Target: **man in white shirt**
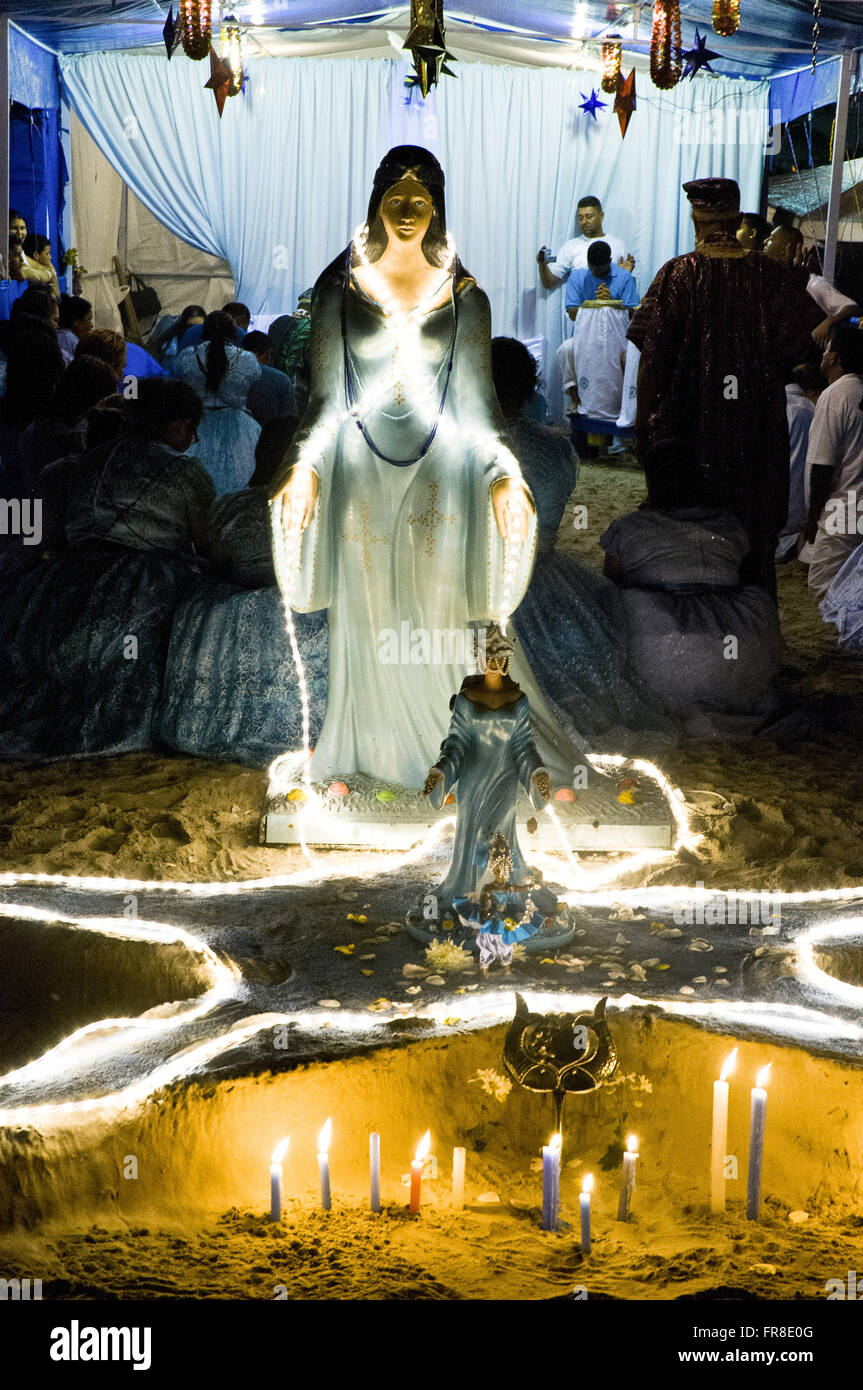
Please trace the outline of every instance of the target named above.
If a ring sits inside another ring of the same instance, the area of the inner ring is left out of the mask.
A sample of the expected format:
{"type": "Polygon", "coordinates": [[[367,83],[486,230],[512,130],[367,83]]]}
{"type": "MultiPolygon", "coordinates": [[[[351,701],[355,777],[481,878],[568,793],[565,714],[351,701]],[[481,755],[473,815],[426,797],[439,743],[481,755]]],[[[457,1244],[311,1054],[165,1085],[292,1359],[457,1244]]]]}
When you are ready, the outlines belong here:
{"type": "MultiPolygon", "coordinates": [[[[832,326],[860,313],[859,305],[835,289],[822,275],[810,274],[806,285],[807,291],[826,316],[812,332],[812,336],[819,347],[825,348],[832,326]]],[[[799,228],[781,226],[774,229],[764,245],[763,253],[771,259],[780,260],[792,265],[800,261],[803,245],[803,236],[799,228]]]]}
{"type": "Polygon", "coordinates": [[[807,462],[810,479],[809,515],[804,537],[813,544],[807,585],[819,600],[823,598],[832,580],[850,554],[863,540],[863,361],[863,336],[849,325],[840,324],[833,329],[821,363],[822,371],[830,383],[819,398],[810,429],[807,462]]]}
{"type": "Polygon", "coordinates": [[[537,252],[537,261],[541,283],[545,289],[556,290],[569,276],[571,271],[587,269],[587,251],[592,242],[601,240],[609,245],[612,263],[619,265],[632,272],[635,266],[634,258],[627,254],[623,241],[603,230],[603,210],[599,199],[591,194],[579,199],[577,206],[577,219],[580,235],[565,242],[553,260],[546,259],[546,247],[537,252]]]}

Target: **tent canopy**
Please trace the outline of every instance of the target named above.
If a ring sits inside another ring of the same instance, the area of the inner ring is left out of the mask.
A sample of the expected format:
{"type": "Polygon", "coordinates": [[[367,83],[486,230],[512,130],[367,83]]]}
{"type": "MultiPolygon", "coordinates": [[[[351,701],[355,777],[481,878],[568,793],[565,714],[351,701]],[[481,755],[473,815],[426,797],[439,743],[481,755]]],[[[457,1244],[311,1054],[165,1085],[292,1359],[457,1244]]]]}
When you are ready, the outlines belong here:
{"type": "MultiPolygon", "coordinates": [[[[644,55],[648,53],[652,3],[618,4],[618,19],[609,22],[607,1],[540,0],[528,9],[520,0],[472,0],[469,11],[461,11],[457,1],[446,9],[450,38],[454,48],[469,26],[476,39],[496,32],[540,41],[561,65],[575,65],[573,31],[589,40],[609,31],[621,31],[629,52],[644,55]],[[633,18],[640,11],[638,38],[633,39],[633,18]]],[[[723,75],[764,78],[804,67],[812,47],[812,0],[741,0],[741,28],[737,35],[725,39],[714,35],[711,26],[712,0],[682,0],[684,48],[692,45],[696,23],[708,37],[709,46],[722,55],[712,66],[723,75]]],[[[64,54],[159,45],[168,7],[163,0],[83,0],[3,0],[0,10],[40,41],[64,54]]],[[[405,30],[408,6],[370,8],[367,0],[248,0],[233,7],[242,24],[254,26],[263,56],[282,56],[279,37],[287,38],[315,28],[351,26],[355,31],[375,22],[405,30]]],[[[824,0],[821,12],[819,50],[822,58],[863,42],[863,0],[824,0]]]]}

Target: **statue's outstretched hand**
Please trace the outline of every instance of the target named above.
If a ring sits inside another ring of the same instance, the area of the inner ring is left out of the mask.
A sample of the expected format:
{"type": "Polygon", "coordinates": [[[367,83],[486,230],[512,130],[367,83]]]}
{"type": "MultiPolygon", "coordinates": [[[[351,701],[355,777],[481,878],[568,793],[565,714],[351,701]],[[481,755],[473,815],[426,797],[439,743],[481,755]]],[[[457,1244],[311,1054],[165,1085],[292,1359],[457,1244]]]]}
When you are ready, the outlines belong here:
{"type": "Polygon", "coordinates": [[[636,263],[634,258],[630,253],[625,256],[618,258],[618,265],[632,273],[634,271],[636,263]]]}
{"type": "Polygon", "coordinates": [[[282,524],[285,535],[294,535],[306,529],[312,520],[319,487],[317,475],[310,468],[297,466],[292,468],[284,485],[274,496],[273,500],[282,500],[282,524]]]}
{"type": "Polygon", "coordinates": [[[534,510],[530,497],[520,479],[508,477],[497,480],[492,489],[492,502],[496,524],[501,537],[506,541],[524,540],[527,536],[530,518],[534,510]]]}
{"type": "Polygon", "coordinates": [[[423,789],[423,794],[427,796],[436,788],[443,779],[444,775],[441,769],[432,766],[425,781],[423,789]]]}

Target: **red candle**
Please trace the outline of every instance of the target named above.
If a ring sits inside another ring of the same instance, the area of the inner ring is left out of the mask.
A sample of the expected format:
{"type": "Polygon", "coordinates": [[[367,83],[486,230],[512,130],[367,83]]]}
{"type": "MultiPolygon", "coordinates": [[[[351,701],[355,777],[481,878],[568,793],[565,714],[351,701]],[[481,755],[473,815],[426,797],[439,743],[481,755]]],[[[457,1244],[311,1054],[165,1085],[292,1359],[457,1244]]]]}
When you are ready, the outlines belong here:
{"type": "Polygon", "coordinates": [[[427,1131],[417,1148],[416,1154],[411,1166],[410,1201],[409,1209],[412,1214],[418,1214],[420,1207],[423,1162],[430,1149],[430,1131],[427,1131]]]}

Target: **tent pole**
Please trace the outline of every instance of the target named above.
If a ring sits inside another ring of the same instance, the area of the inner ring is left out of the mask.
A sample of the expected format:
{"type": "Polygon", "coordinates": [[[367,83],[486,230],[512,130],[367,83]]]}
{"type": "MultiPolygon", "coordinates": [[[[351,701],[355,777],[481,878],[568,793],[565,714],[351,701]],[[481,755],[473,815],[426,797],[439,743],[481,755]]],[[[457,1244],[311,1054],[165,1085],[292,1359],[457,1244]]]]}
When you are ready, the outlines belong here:
{"type": "Polygon", "coordinates": [[[2,255],[2,276],[8,275],[8,260],[9,254],[8,235],[10,132],[11,112],[9,74],[9,22],[7,16],[0,16],[0,255],[2,255]]]}
{"type": "Polygon", "coordinates": [[[849,99],[852,71],[852,51],[846,49],[841,53],[837,92],[830,188],[825,240],[823,271],[824,278],[832,283],[834,279],[838,233],[840,203],[842,192],[842,178],[845,153],[849,99]]]}

